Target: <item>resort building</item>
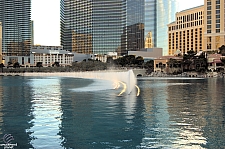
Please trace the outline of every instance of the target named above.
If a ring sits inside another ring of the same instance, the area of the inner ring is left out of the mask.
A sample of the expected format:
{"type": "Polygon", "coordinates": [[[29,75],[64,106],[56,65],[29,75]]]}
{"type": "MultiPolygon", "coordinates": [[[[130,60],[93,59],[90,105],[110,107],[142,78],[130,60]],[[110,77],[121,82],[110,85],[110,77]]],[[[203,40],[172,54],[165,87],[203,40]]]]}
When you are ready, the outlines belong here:
{"type": "Polygon", "coordinates": [[[74,54],[69,51],[63,50],[64,49],[60,46],[33,46],[31,50],[30,57],[30,65],[35,67],[38,62],[41,62],[43,67],[47,67],[49,66],[51,67],[55,62],[59,62],[59,65],[64,66],[71,65],[73,61],[74,55],[74,54]]]}
{"type": "Polygon", "coordinates": [[[154,47],[161,47],[164,51],[168,51],[167,40],[167,24],[175,19],[174,15],[177,9],[177,0],[116,0],[101,0],[99,1],[95,0],[91,1],[77,0],[61,0],[60,6],[61,30],[61,44],[65,50],[73,52],[88,54],[106,54],[109,52],[117,52],[119,56],[128,54],[128,51],[138,51],[143,48],[145,48],[145,41],[149,36],[149,31],[151,33],[152,46],[154,42],[154,47]]]}
{"type": "Polygon", "coordinates": [[[0,0],[0,22],[2,22],[2,52],[4,56],[29,56],[31,47],[31,0],[0,0]]]}
{"type": "Polygon", "coordinates": [[[225,8],[225,4],[224,0],[204,0],[204,4],[205,6],[204,8],[205,14],[204,29],[205,27],[204,36],[204,43],[205,43],[203,48],[207,50],[208,51],[214,50],[218,50],[218,48],[225,44],[225,11],[224,13],[225,8]]]}
{"type": "Polygon", "coordinates": [[[184,58],[173,56],[163,56],[161,57],[160,57],[154,60],[154,71],[157,72],[172,73],[175,71],[182,71],[181,65],[178,65],[176,68],[169,66],[168,62],[172,59],[178,61],[182,61],[183,59],[184,58]]]}
{"type": "Polygon", "coordinates": [[[217,72],[221,70],[221,69],[224,70],[224,65],[221,60],[222,56],[221,54],[208,54],[207,59],[208,66],[208,70],[212,72],[217,71],[217,72]]]}
{"type": "Polygon", "coordinates": [[[177,51],[180,51],[182,55],[183,54],[184,54],[191,50],[199,52],[200,51],[205,49],[203,47],[204,43],[203,39],[204,27],[204,5],[189,9],[176,13],[176,21],[169,24],[168,25],[168,47],[169,51],[168,55],[175,55],[177,51]]]}

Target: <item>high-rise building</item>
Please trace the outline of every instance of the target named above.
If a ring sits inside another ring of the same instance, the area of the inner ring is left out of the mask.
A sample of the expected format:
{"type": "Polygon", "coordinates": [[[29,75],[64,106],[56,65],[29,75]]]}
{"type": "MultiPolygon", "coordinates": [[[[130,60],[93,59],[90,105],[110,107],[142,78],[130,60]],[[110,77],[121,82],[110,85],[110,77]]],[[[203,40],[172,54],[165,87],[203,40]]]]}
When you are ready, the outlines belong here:
{"type": "Polygon", "coordinates": [[[124,0],[114,0],[100,1],[92,0],[94,1],[86,0],[61,0],[61,43],[65,50],[69,50],[73,52],[84,53],[105,54],[108,52],[112,52],[121,47],[121,36],[126,22],[126,13],[125,8],[126,4],[124,0]]]}
{"type": "Polygon", "coordinates": [[[173,21],[175,21],[175,14],[177,11],[178,6],[177,1],[178,0],[157,0],[157,20],[157,28],[156,39],[157,41],[155,46],[162,48],[163,48],[163,55],[167,55],[168,53],[168,38],[167,34],[168,30],[167,25],[168,24],[173,21]]]}
{"type": "Polygon", "coordinates": [[[12,56],[25,56],[30,54],[31,44],[31,31],[30,27],[31,17],[31,0],[0,0],[0,22],[2,22],[2,51],[3,55],[12,56]]]}
{"type": "Polygon", "coordinates": [[[123,55],[127,54],[127,51],[137,51],[145,47],[145,40],[148,36],[149,32],[151,32],[153,42],[156,48],[161,46],[167,51],[167,24],[175,19],[174,15],[177,7],[176,2],[177,0],[109,0],[91,0],[61,0],[60,7],[61,5],[61,44],[65,50],[69,50],[74,52],[83,53],[105,54],[108,52],[114,52],[119,51],[119,55],[123,55]]]}
{"type": "Polygon", "coordinates": [[[31,46],[34,46],[34,23],[32,19],[31,24],[31,28],[30,26],[31,30],[31,46]]]}
{"type": "Polygon", "coordinates": [[[176,21],[172,22],[173,23],[168,24],[168,50],[169,48],[168,54],[171,55],[175,55],[178,51],[182,54],[186,54],[188,51],[192,50],[198,52],[203,49],[203,45],[204,45],[203,41],[204,23],[204,5],[188,9],[176,13],[176,21]]]}
{"type": "Polygon", "coordinates": [[[2,22],[0,22],[0,65],[2,62],[2,22]]]}
{"type": "Polygon", "coordinates": [[[204,18],[205,16],[204,26],[205,30],[204,35],[204,43],[205,43],[203,48],[208,51],[211,50],[218,50],[218,48],[225,44],[225,10],[225,4],[224,0],[204,0],[204,18]]]}
{"type": "Polygon", "coordinates": [[[168,34],[169,40],[168,38],[169,48],[169,55],[173,55],[178,49],[182,54],[186,53],[191,50],[198,52],[199,51],[213,51],[218,50],[221,46],[225,44],[225,10],[225,4],[224,0],[205,0],[204,5],[192,8],[176,13],[176,21],[169,24],[168,25],[169,30],[168,34]]]}

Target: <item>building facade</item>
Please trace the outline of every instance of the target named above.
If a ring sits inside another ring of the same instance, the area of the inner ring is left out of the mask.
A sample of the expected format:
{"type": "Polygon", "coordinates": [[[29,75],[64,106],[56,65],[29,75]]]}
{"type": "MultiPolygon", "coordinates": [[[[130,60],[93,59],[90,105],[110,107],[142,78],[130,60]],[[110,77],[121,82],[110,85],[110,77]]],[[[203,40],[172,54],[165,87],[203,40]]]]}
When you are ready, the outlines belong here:
{"type": "Polygon", "coordinates": [[[177,0],[156,0],[157,2],[157,22],[157,26],[156,39],[156,43],[155,47],[163,48],[163,55],[168,55],[168,38],[167,34],[168,30],[167,25],[168,24],[173,21],[175,21],[175,15],[173,15],[177,12],[178,4],[177,0]]]}
{"type": "Polygon", "coordinates": [[[145,49],[141,49],[140,51],[128,51],[128,55],[135,55],[137,57],[139,56],[144,57],[142,58],[146,61],[157,59],[158,57],[162,57],[163,55],[163,49],[161,48],[143,48],[145,49]]]}
{"type": "Polygon", "coordinates": [[[0,22],[2,22],[2,51],[3,55],[8,56],[25,56],[30,54],[31,44],[31,31],[30,27],[31,21],[31,0],[20,0],[22,1],[16,0],[0,0],[0,22]]]}
{"type": "Polygon", "coordinates": [[[204,8],[205,14],[204,29],[205,27],[204,36],[204,40],[205,44],[204,45],[204,49],[208,50],[218,50],[218,48],[225,44],[225,10],[224,12],[225,6],[225,1],[223,0],[204,0],[204,8]]]}
{"type": "Polygon", "coordinates": [[[69,51],[63,50],[64,49],[60,46],[32,46],[30,57],[30,65],[35,67],[38,62],[42,62],[43,67],[47,67],[49,66],[51,67],[55,62],[59,62],[60,65],[63,66],[71,65],[73,61],[74,55],[74,54],[69,51]]]}
{"type": "Polygon", "coordinates": [[[204,40],[203,42],[204,24],[204,6],[200,6],[193,8],[189,9],[176,13],[176,21],[169,24],[168,25],[168,55],[174,55],[178,50],[179,52],[180,50],[181,54],[184,54],[191,50],[195,51],[199,52],[197,51],[203,50],[204,40]]]}
{"type": "Polygon", "coordinates": [[[74,52],[92,54],[105,54],[108,52],[116,52],[120,55],[126,55],[130,51],[137,51],[145,47],[145,40],[148,36],[149,32],[151,32],[153,42],[156,47],[163,46],[164,50],[167,50],[167,24],[172,21],[177,7],[177,0],[116,0],[103,0],[99,1],[95,0],[90,1],[88,0],[61,0],[61,44],[65,50],[69,50],[74,52]]]}
{"type": "Polygon", "coordinates": [[[61,0],[61,44],[65,50],[69,50],[73,52],[92,54],[90,53],[105,54],[108,52],[113,52],[121,46],[121,37],[126,21],[126,13],[125,9],[126,3],[124,0],[116,0],[118,1],[112,0],[103,1],[75,0],[61,0]]]}
{"type": "Polygon", "coordinates": [[[0,22],[0,64],[3,63],[2,50],[2,22],[0,22]]]}

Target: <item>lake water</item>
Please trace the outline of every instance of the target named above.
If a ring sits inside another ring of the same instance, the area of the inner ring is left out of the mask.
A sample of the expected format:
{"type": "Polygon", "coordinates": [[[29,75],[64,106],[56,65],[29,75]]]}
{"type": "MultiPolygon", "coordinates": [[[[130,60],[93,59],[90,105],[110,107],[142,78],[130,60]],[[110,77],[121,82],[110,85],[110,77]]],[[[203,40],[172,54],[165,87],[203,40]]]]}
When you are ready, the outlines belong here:
{"type": "Polygon", "coordinates": [[[30,148],[43,149],[89,149],[93,148],[100,149],[117,149],[174,148],[180,149],[181,148],[225,148],[225,79],[221,78],[210,78],[206,79],[188,78],[138,78],[138,85],[140,88],[140,94],[137,98],[135,91],[128,95],[124,94],[118,96],[122,89],[122,85],[117,89],[113,89],[115,85],[108,81],[83,79],[56,77],[21,77],[0,77],[0,149],[5,143],[16,144],[14,148],[26,149],[30,148]]]}

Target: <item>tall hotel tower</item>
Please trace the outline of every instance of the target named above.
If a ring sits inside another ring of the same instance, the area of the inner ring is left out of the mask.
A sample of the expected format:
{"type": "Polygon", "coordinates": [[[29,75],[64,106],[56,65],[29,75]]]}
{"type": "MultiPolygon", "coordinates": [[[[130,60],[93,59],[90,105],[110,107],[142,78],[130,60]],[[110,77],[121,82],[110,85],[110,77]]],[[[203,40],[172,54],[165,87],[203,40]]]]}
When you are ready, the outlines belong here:
{"type": "Polygon", "coordinates": [[[0,22],[2,22],[2,51],[3,55],[14,56],[25,56],[30,54],[31,42],[31,31],[30,27],[31,21],[31,0],[0,0],[0,22]]]}
{"type": "Polygon", "coordinates": [[[124,27],[126,23],[126,7],[125,9],[126,4],[125,0],[106,0],[108,1],[100,0],[61,0],[61,44],[65,50],[69,50],[73,52],[83,53],[106,54],[108,52],[112,52],[119,48],[120,48],[121,39],[121,35],[124,27]]]}
{"type": "Polygon", "coordinates": [[[137,51],[145,47],[145,40],[151,32],[153,42],[155,47],[161,47],[167,49],[167,24],[175,19],[174,15],[177,7],[176,0],[106,0],[61,0],[61,44],[65,50],[69,50],[74,52],[83,53],[106,54],[109,52],[118,52],[119,55],[127,54],[127,50],[133,51],[137,51]]]}

